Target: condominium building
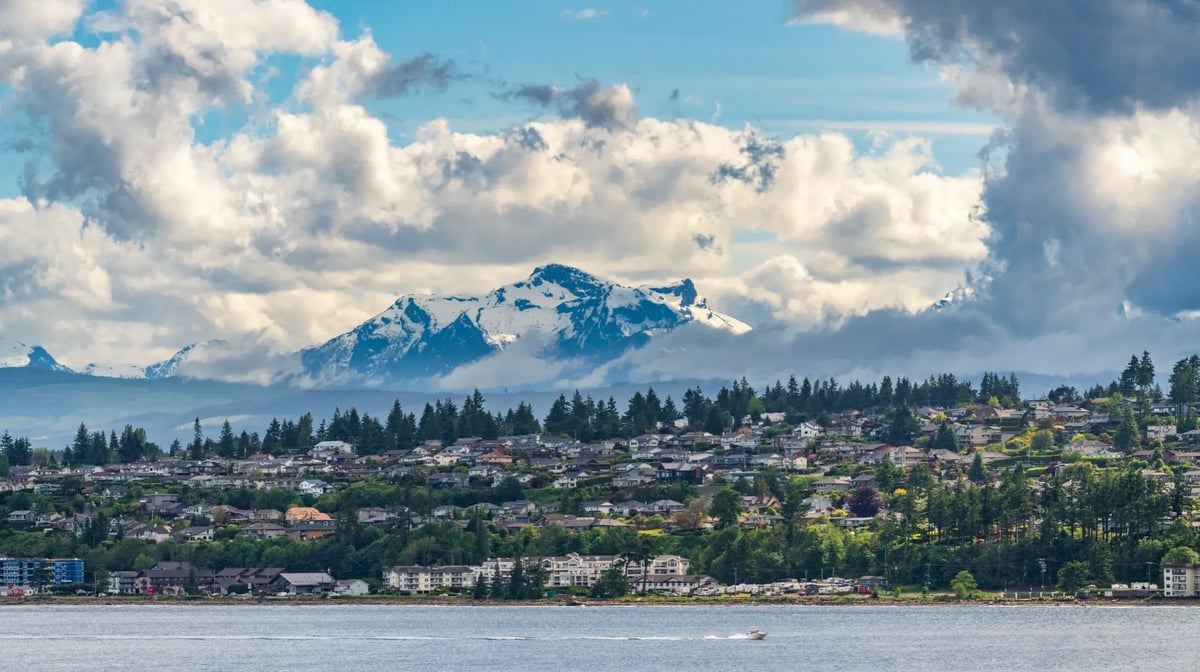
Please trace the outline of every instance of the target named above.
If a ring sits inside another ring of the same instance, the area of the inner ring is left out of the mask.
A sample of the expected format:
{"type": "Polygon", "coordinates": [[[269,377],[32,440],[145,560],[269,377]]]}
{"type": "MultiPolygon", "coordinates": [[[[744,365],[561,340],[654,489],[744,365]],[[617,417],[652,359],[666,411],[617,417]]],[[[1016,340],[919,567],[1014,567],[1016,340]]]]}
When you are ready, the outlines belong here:
{"type": "MultiPolygon", "coordinates": [[[[594,585],[602,575],[623,559],[621,555],[583,555],[573,553],[562,556],[519,558],[489,558],[479,566],[449,566],[443,567],[397,566],[386,570],[383,575],[384,582],[391,589],[415,593],[428,593],[440,589],[472,589],[479,581],[488,582],[498,574],[506,581],[511,577],[518,561],[522,561],[527,572],[540,570],[544,576],[543,585],[547,588],[588,588],[594,585]]],[[[674,555],[660,555],[648,561],[644,571],[641,563],[627,562],[624,569],[626,575],[631,581],[646,578],[648,587],[653,583],[686,576],[690,567],[689,559],[674,555]]]]}
{"type": "Polygon", "coordinates": [[[0,585],[11,586],[28,586],[37,585],[40,581],[48,580],[54,585],[81,583],[84,581],[84,566],[80,558],[58,559],[32,558],[0,558],[0,585]],[[43,566],[48,563],[50,571],[43,576],[39,576],[43,566]]]}
{"type": "Polygon", "coordinates": [[[1164,586],[1164,597],[1200,597],[1200,565],[1192,564],[1163,564],[1164,586]]]}
{"type": "Polygon", "coordinates": [[[388,588],[414,593],[430,593],[440,588],[449,589],[459,589],[474,588],[478,572],[477,568],[461,566],[424,567],[420,566],[395,566],[384,572],[383,578],[388,588]]]}

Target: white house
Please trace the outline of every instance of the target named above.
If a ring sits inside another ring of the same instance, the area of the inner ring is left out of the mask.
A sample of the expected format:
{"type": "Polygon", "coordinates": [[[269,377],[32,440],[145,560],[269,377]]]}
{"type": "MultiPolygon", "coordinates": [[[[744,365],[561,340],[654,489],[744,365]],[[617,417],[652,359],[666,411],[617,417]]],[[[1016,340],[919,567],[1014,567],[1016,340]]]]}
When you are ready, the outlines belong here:
{"type": "Polygon", "coordinates": [[[297,487],[298,492],[302,495],[320,496],[326,493],[331,488],[325,481],[318,479],[307,479],[300,482],[297,487]]]}
{"type": "Polygon", "coordinates": [[[580,479],[586,479],[588,474],[581,473],[575,474],[564,474],[553,481],[550,487],[555,487],[564,488],[564,490],[574,490],[580,483],[580,479]]]}
{"type": "Polygon", "coordinates": [[[348,443],[341,441],[320,441],[310,449],[309,454],[316,459],[327,459],[341,455],[354,455],[354,446],[348,443]]]}
{"type": "Polygon", "coordinates": [[[336,581],[333,590],[334,594],[341,596],[359,596],[369,594],[369,587],[367,583],[360,579],[349,579],[336,581]]]}
{"type": "Polygon", "coordinates": [[[803,422],[793,430],[793,436],[803,440],[815,439],[823,434],[823,429],[818,425],[812,422],[806,421],[803,422]]]}

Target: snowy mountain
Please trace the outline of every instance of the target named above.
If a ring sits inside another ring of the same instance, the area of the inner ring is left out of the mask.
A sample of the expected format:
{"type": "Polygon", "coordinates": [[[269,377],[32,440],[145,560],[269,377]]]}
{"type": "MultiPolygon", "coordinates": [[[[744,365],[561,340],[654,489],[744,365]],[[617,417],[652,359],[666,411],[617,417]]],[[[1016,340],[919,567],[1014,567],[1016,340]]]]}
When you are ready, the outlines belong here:
{"type": "Polygon", "coordinates": [[[70,368],[59,363],[43,347],[35,345],[30,346],[20,342],[10,341],[0,337],[0,368],[31,368],[55,371],[71,372],[70,368]]]}
{"type": "Polygon", "coordinates": [[[300,353],[305,373],[321,380],[352,378],[376,380],[401,380],[443,374],[518,343],[535,342],[540,358],[550,360],[581,360],[594,363],[611,360],[628,350],[646,344],[652,336],[691,323],[740,334],[751,330],[747,325],[711,309],[689,279],[668,287],[628,287],[604,281],[575,268],[554,264],[536,268],[527,279],[495,289],[484,296],[404,296],[379,315],[348,332],[300,353]]]}
{"type": "Polygon", "coordinates": [[[109,365],[105,364],[89,363],[78,372],[85,375],[97,377],[125,379],[141,379],[146,377],[146,368],[137,365],[127,364],[121,364],[109,365]]]}
{"type": "Polygon", "coordinates": [[[176,377],[185,372],[189,364],[216,359],[229,355],[228,342],[218,339],[192,344],[184,347],[168,359],[145,367],[142,377],[149,379],[159,379],[176,377]]]}

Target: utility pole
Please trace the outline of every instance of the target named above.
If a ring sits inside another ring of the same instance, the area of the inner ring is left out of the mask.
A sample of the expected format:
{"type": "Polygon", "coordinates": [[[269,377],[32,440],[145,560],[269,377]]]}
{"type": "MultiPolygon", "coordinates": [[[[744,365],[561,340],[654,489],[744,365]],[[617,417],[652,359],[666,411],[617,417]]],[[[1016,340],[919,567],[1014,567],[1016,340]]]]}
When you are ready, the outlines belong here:
{"type": "Polygon", "coordinates": [[[1041,587],[1044,591],[1045,585],[1046,562],[1044,558],[1039,558],[1038,561],[1041,573],[1041,587]]]}
{"type": "Polygon", "coordinates": [[[1150,561],[1145,562],[1147,569],[1147,584],[1149,584],[1153,581],[1151,579],[1152,566],[1154,563],[1150,561]]]}
{"type": "Polygon", "coordinates": [[[930,561],[925,563],[926,569],[926,577],[925,586],[927,590],[930,586],[930,575],[931,565],[930,561]]]}

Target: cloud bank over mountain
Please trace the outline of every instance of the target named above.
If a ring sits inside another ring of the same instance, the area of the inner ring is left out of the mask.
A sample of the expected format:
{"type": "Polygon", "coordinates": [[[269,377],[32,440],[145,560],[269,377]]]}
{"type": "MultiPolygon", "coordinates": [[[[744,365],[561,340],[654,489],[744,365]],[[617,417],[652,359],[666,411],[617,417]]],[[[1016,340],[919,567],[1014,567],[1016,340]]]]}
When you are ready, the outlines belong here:
{"type": "MultiPolygon", "coordinates": [[[[160,362],[186,344],[219,338],[266,362],[344,332],[409,292],[484,292],[547,262],[570,264],[636,285],[693,278],[721,309],[759,328],[743,338],[683,328],[595,373],[613,378],[719,376],[787,368],[838,373],[902,363],[937,368],[1097,367],[1096,358],[1156,344],[1173,354],[1196,342],[1190,315],[1200,310],[1200,291],[1188,257],[1200,234],[1192,220],[1200,174],[1194,5],[1171,1],[1059,3],[922,0],[797,0],[795,18],[908,39],[913,59],[936,68],[956,86],[955,103],[997,115],[1004,123],[981,151],[981,171],[947,176],[924,139],[884,136],[865,150],[838,133],[773,137],[755,129],[640,115],[635,90],[619,81],[497,83],[494,95],[540,115],[492,133],[460,131],[447,119],[429,119],[412,138],[397,140],[374,102],[453,92],[457,82],[482,75],[441,54],[387,54],[366,28],[351,28],[301,0],[127,0],[103,12],[80,0],[10,0],[0,7],[0,139],[27,157],[19,197],[0,199],[0,335],[43,346],[68,365],[160,362]],[[975,299],[933,315],[920,309],[967,283],[975,299]],[[278,92],[279,64],[300,62],[293,86],[278,92]]],[[[261,375],[244,361],[232,368],[243,381],[261,375]]]]}
{"type": "Polygon", "coordinates": [[[686,119],[638,117],[630,87],[587,80],[569,86],[529,84],[496,92],[554,114],[491,134],[457,132],[447,120],[431,119],[408,143],[398,144],[370,100],[446,90],[466,74],[452,60],[432,54],[392,55],[381,50],[368,30],[349,35],[334,17],[299,0],[129,0],[100,13],[80,1],[6,2],[12,20],[0,21],[0,72],[6,86],[4,128],[28,156],[20,197],[0,200],[0,331],[43,345],[70,364],[163,359],[184,344],[216,337],[280,353],[324,340],[363,320],[403,292],[487,290],[541,262],[574,263],[633,283],[696,277],[715,297],[765,319],[797,320],[811,325],[881,307],[915,309],[961,282],[962,269],[984,258],[988,226],[971,216],[982,185],[978,175],[940,175],[927,142],[917,139],[888,140],[864,155],[838,134],[767,138],[753,128],[731,129],[686,119]],[[276,101],[267,93],[278,56],[307,63],[291,92],[276,101]],[[202,126],[213,115],[245,120],[215,137],[202,126]],[[737,230],[761,232],[758,248],[733,241],[737,230]]]}
{"type": "MultiPolygon", "coordinates": [[[[906,362],[908,370],[1012,368],[1061,373],[1108,370],[1121,352],[1149,348],[1166,358],[1194,351],[1199,332],[1193,320],[1200,305],[1200,288],[1189,259],[1200,235],[1194,214],[1200,194],[1200,171],[1192,158],[1200,148],[1200,81],[1194,68],[1200,8],[1193,3],[1151,0],[1047,3],[921,0],[797,0],[795,19],[907,39],[913,60],[937,68],[955,87],[955,103],[997,115],[1004,123],[980,152],[984,175],[978,221],[988,229],[983,258],[971,272],[971,299],[933,316],[885,310],[844,321],[836,331],[776,332],[773,343],[754,346],[790,358],[836,359],[871,370],[877,361],[906,362]]],[[[760,328],[754,337],[769,338],[772,332],[760,328]]],[[[645,361],[642,376],[654,367],[645,361]]]]}

